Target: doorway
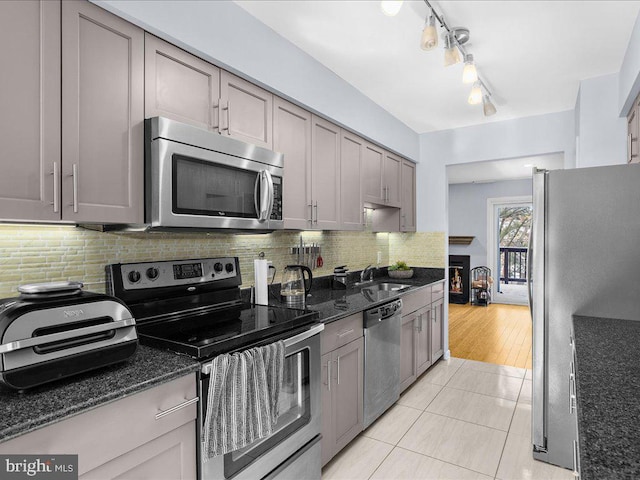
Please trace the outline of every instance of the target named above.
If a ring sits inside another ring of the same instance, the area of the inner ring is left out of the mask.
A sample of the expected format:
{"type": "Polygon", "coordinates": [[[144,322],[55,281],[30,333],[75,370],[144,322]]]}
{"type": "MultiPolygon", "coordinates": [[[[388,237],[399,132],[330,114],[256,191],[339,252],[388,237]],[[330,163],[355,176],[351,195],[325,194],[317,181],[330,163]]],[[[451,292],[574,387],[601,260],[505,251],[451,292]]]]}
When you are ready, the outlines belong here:
{"type": "Polygon", "coordinates": [[[494,276],[492,299],[494,303],[499,303],[517,305],[528,305],[527,271],[528,267],[528,248],[532,222],[532,204],[531,197],[514,197],[510,198],[490,198],[487,202],[488,232],[487,251],[487,259],[494,276]]]}

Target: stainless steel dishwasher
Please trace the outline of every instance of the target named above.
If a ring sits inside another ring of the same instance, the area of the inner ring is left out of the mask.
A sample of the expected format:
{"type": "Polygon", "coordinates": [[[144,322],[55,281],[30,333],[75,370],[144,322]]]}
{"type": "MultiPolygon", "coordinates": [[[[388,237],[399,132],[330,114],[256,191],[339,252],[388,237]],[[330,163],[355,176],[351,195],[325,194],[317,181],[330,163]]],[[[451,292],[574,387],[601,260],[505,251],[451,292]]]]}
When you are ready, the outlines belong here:
{"type": "Polygon", "coordinates": [[[402,299],[397,299],[364,312],[364,428],[366,428],[399,399],[400,390],[400,348],[402,299]]]}

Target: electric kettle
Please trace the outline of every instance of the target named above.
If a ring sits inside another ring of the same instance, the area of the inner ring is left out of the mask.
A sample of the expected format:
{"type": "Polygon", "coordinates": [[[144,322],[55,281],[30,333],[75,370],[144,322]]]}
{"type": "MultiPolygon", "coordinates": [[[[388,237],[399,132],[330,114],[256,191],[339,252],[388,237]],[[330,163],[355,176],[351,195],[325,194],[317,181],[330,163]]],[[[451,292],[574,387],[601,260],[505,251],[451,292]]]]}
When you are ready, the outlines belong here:
{"type": "Polygon", "coordinates": [[[284,268],[280,294],[282,302],[291,307],[304,307],[306,296],[310,290],[313,278],[311,270],[307,267],[302,265],[289,265],[284,268]],[[303,275],[306,272],[308,276],[303,275]]]}

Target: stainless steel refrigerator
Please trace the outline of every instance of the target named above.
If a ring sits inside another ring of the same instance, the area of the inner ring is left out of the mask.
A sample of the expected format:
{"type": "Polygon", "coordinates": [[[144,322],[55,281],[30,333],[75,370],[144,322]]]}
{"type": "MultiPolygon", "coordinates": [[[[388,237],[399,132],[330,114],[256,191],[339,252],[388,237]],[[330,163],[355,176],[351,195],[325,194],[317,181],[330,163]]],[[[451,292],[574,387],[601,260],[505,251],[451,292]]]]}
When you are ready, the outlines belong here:
{"type": "Polygon", "coordinates": [[[533,230],[531,235],[529,281],[533,328],[533,355],[532,434],[534,458],[567,468],[573,468],[573,442],[576,437],[575,415],[570,408],[569,375],[572,356],[570,337],[573,315],[631,319],[640,319],[640,165],[614,166],[552,171],[535,171],[533,177],[533,230]]]}

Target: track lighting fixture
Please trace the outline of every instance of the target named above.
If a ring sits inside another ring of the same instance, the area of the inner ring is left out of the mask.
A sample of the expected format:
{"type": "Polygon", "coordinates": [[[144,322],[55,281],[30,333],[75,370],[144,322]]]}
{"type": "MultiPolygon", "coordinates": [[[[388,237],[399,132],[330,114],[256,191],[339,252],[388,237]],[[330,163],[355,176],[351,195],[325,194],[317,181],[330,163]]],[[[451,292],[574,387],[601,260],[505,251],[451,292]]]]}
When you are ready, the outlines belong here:
{"type": "MultiPolygon", "coordinates": [[[[473,84],[467,103],[474,105],[483,104],[483,111],[485,116],[490,116],[496,114],[496,107],[491,101],[491,93],[480,76],[475,64],[473,55],[467,52],[464,45],[469,39],[469,30],[463,27],[449,27],[442,16],[434,9],[429,0],[423,0],[430,10],[423,29],[420,44],[421,49],[428,51],[434,49],[438,44],[438,35],[436,25],[436,20],[444,31],[442,35],[444,43],[444,67],[462,62],[461,54],[464,59],[464,66],[462,76],[463,84],[473,84]]],[[[393,16],[397,14],[402,5],[402,0],[381,1],[381,7],[385,15],[393,16]]]]}
{"type": "Polygon", "coordinates": [[[495,114],[496,113],[496,109],[494,105],[491,101],[489,95],[485,94],[483,97],[483,111],[485,116],[490,116],[495,114]]]}
{"type": "Polygon", "coordinates": [[[402,6],[404,0],[383,0],[380,5],[383,13],[388,16],[394,16],[398,14],[402,6]]]}
{"type": "Polygon", "coordinates": [[[467,84],[476,82],[478,79],[477,71],[474,62],[472,53],[465,55],[465,62],[463,70],[463,75],[462,79],[463,83],[467,84]]]}
{"type": "Polygon", "coordinates": [[[428,19],[425,21],[425,25],[422,34],[421,41],[420,45],[423,50],[431,50],[438,46],[438,36],[435,24],[435,17],[432,12],[428,19]]]}

